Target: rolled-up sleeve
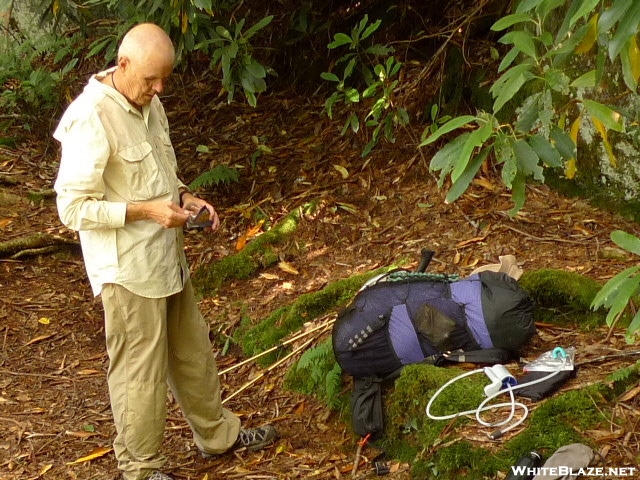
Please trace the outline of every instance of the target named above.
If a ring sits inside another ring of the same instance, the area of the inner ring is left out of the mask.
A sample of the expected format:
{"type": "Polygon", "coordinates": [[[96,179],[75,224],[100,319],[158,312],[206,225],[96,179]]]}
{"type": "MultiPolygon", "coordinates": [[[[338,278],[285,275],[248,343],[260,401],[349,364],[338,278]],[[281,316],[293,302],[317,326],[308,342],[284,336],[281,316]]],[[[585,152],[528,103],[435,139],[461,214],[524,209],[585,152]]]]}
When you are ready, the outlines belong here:
{"type": "Polygon", "coordinates": [[[61,144],[61,158],[58,176],[54,187],[57,194],[57,205],[59,216],[63,224],[74,230],[112,229],[124,226],[126,217],[126,203],[106,201],[103,173],[111,154],[111,148],[107,135],[97,112],[88,112],[84,115],[76,115],[73,108],[65,116],[53,135],[61,144]]]}

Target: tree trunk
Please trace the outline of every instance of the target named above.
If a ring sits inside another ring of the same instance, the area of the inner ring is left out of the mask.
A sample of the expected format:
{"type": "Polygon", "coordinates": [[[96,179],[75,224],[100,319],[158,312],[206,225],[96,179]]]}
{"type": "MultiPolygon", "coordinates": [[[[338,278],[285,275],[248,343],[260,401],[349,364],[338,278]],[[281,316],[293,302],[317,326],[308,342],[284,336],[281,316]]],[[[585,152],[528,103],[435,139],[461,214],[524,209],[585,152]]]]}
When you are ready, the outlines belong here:
{"type": "Polygon", "coordinates": [[[2,29],[2,33],[0,36],[0,52],[6,51],[11,47],[10,23],[14,4],[14,0],[0,0],[0,24],[2,29]]]}

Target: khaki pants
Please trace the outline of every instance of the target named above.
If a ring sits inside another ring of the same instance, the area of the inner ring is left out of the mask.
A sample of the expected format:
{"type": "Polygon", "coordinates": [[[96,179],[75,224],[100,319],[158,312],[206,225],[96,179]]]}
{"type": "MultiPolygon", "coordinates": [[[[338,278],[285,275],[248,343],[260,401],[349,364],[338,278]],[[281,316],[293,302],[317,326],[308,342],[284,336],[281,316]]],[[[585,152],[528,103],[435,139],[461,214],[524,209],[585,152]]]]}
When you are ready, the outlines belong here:
{"type": "Polygon", "coordinates": [[[115,455],[126,480],[141,480],[164,465],[166,459],[160,452],[165,426],[167,381],[191,428],[196,446],[203,451],[216,454],[228,450],[236,440],[240,427],[240,419],[221,406],[220,389],[217,368],[209,340],[208,328],[197,306],[190,279],[182,291],[167,298],[151,299],[135,295],[119,285],[105,284],[101,292],[105,313],[105,332],[110,364],[107,378],[117,435],[114,444],[115,455]]]}

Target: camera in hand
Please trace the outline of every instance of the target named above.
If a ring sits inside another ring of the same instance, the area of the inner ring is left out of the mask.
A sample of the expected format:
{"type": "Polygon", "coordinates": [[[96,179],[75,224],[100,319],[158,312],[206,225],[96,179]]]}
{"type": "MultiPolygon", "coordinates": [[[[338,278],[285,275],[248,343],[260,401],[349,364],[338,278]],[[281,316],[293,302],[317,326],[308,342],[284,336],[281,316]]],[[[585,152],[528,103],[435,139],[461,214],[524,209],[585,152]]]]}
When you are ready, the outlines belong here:
{"type": "Polygon", "coordinates": [[[213,222],[210,219],[210,215],[208,209],[204,205],[198,213],[190,216],[186,223],[186,229],[203,229],[212,226],[213,222]]]}

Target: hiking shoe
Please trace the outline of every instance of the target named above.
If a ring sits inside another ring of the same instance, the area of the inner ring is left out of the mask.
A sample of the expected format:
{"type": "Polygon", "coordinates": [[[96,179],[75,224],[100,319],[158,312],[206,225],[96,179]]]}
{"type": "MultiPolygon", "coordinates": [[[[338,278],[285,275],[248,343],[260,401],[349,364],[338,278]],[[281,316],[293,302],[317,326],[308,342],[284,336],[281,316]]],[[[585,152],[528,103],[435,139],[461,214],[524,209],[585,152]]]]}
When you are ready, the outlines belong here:
{"type": "Polygon", "coordinates": [[[158,471],[154,471],[151,475],[146,478],[146,480],[174,480],[170,476],[162,472],[158,471]]]}
{"type": "MultiPolygon", "coordinates": [[[[240,429],[236,442],[232,446],[229,451],[237,450],[243,448],[250,451],[259,450],[272,443],[277,437],[277,431],[272,425],[266,425],[255,429],[240,429]]],[[[216,457],[216,454],[200,451],[201,455],[204,459],[210,459],[216,457]]]]}
{"type": "Polygon", "coordinates": [[[253,451],[261,449],[274,442],[277,437],[277,430],[271,425],[266,425],[258,428],[241,429],[237,439],[231,449],[234,450],[244,448],[249,451],[253,451]]]}

